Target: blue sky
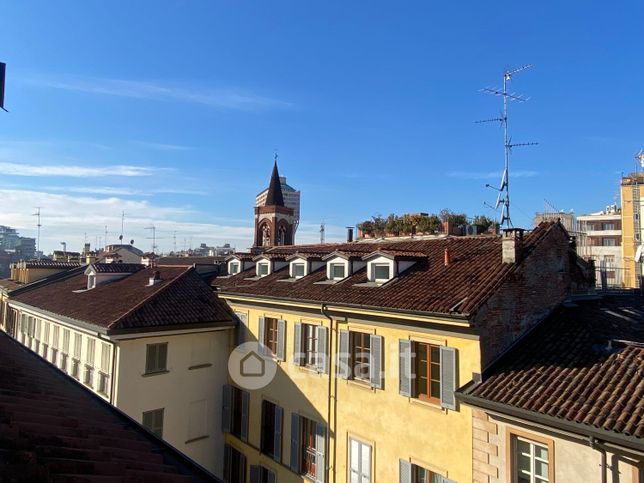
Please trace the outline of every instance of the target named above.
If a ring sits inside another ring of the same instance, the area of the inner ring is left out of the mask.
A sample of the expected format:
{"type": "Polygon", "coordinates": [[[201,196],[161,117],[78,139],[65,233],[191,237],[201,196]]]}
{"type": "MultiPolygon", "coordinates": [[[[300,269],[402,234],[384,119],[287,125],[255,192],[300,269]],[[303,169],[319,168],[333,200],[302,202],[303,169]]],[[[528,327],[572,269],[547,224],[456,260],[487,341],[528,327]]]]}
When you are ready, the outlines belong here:
{"type": "Polygon", "coordinates": [[[535,68],[514,78],[512,90],[532,97],[528,103],[510,106],[512,140],[540,142],[539,147],[515,149],[511,167],[512,220],[516,226],[528,226],[547,198],[557,208],[587,214],[616,201],[620,173],[634,170],[634,153],[644,145],[644,43],[642,35],[643,2],[548,1],[510,4],[481,2],[135,1],[4,2],[0,35],[0,60],[7,63],[6,113],[0,113],[0,223],[18,227],[24,235],[35,235],[35,206],[43,207],[42,249],[52,250],[64,241],[78,249],[86,236],[93,245],[108,225],[108,241],[116,243],[122,210],[126,212],[125,237],[148,250],[149,225],[156,225],[161,250],[171,250],[175,231],[178,246],[230,242],[242,249],[250,244],[254,197],[269,181],[274,149],[278,149],[280,172],[303,194],[299,242],[316,242],[320,221],[327,222],[327,238],[342,239],[345,227],[377,214],[451,210],[496,215],[482,204],[496,199],[485,183],[497,184],[502,166],[502,130],[496,125],[478,125],[472,121],[498,116],[500,100],[477,91],[484,86],[500,86],[502,70],[531,62],[535,68]]]}

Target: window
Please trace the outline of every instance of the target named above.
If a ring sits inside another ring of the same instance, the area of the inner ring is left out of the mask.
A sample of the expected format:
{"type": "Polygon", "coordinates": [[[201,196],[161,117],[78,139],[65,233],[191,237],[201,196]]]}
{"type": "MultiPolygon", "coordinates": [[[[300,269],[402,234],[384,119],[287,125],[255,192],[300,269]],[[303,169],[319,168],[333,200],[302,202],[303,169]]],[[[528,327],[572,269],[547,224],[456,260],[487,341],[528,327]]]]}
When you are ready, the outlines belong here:
{"type": "Polygon", "coordinates": [[[615,224],[613,223],[603,223],[602,226],[602,230],[615,230],[615,224]]]}
{"type": "Polygon", "coordinates": [[[277,461],[281,461],[281,448],[282,422],[283,412],[282,408],[269,401],[265,400],[262,403],[262,416],[261,439],[261,449],[262,453],[267,454],[277,461]]]}
{"type": "Polygon", "coordinates": [[[275,483],[276,481],[275,473],[268,469],[263,466],[257,465],[251,465],[250,470],[250,483],[275,483]]]}
{"type": "Polygon", "coordinates": [[[374,281],[386,281],[390,279],[390,264],[374,264],[372,268],[372,276],[374,281]]]}
{"type": "Polygon", "coordinates": [[[351,355],[353,378],[358,380],[369,381],[370,377],[370,361],[371,353],[370,334],[359,332],[351,332],[351,355]]]}
{"type": "Polygon", "coordinates": [[[234,312],[238,319],[237,330],[237,335],[236,342],[238,346],[246,342],[249,338],[248,317],[246,313],[238,312],[234,312]]]}
{"type": "Polygon", "coordinates": [[[400,481],[415,483],[453,483],[453,481],[446,478],[440,474],[418,465],[410,463],[408,460],[404,460],[400,459],[400,481]]]}
{"type": "Polygon", "coordinates": [[[513,483],[544,483],[552,481],[552,470],[549,458],[552,453],[550,445],[536,442],[516,435],[512,435],[512,473],[513,483]]]}
{"type": "Polygon", "coordinates": [[[308,418],[301,417],[301,450],[300,473],[310,477],[315,478],[316,474],[316,423],[308,418]]]}
{"type": "Polygon", "coordinates": [[[345,265],[342,263],[332,263],[330,266],[330,271],[331,279],[334,280],[343,279],[345,276],[345,265]]]}
{"type": "Polygon", "coordinates": [[[269,273],[269,264],[267,263],[258,263],[257,268],[257,272],[258,276],[262,277],[268,275],[269,273]]]}
{"type": "Polygon", "coordinates": [[[96,276],[92,274],[93,275],[88,275],[88,290],[91,289],[95,288],[96,284],[96,276]]]}
{"type": "Polygon", "coordinates": [[[309,324],[302,324],[303,346],[304,346],[303,357],[303,365],[312,368],[317,368],[318,362],[318,349],[317,326],[309,324]]]}
{"type": "Polygon", "coordinates": [[[371,446],[354,439],[350,439],[349,458],[349,483],[371,483],[371,446]]]}
{"type": "Polygon", "coordinates": [[[278,346],[278,319],[266,317],[264,319],[265,326],[264,333],[264,345],[273,355],[277,354],[278,346]]]}
{"type": "Polygon", "coordinates": [[[292,271],[291,275],[293,279],[294,278],[300,278],[305,276],[305,264],[303,263],[293,263],[291,267],[292,271]]]}
{"type": "Polygon", "coordinates": [[[230,445],[225,445],[224,450],[225,454],[224,459],[224,483],[246,483],[246,460],[245,456],[230,445]]]}
{"type": "Polygon", "coordinates": [[[163,437],[163,432],[164,410],[163,408],[159,409],[143,412],[142,417],[142,425],[154,434],[161,438],[163,437]]]}
{"type": "Polygon", "coordinates": [[[95,362],[95,340],[91,338],[87,338],[87,344],[86,363],[91,366],[93,367],[95,362]]]}
{"type": "Polygon", "coordinates": [[[47,359],[48,355],[49,339],[50,329],[50,325],[48,322],[44,322],[43,337],[43,358],[47,359]]]}
{"type": "Polygon", "coordinates": [[[440,346],[417,342],[414,343],[415,349],[414,361],[416,378],[415,383],[415,397],[424,400],[435,402],[440,402],[440,346]]]}
{"type": "Polygon", "coordinates": [[[222,420],[223,431],[228,432],[236,436],[245,441],[248,435],[248,417],[249,401],[250,397],[249,393],[231,385],[224,385],[223,397],[222,420]]]}
{"type": "Polygon", "coordinates": [[[72,360],[71,375],[78,380],[80,379],[80,365],[82,342],[82,335],[75,333],[74,336],[73,359],[72,360]]]}
{"type": "Polygon", "coordinates": [[[146,362],[145,373],[147,374],[163,372],[167,371],[167,353],[168,343],[161,343],[157,344],[148,344],[146,347],[146,362]]]}
{"type": "Polygon", "coordinates": [[[602,238],[602,246],[616,246],[616,240],[613,238],[602,238]]]}
{"type": "Polygon", "coordinates": [[[232,275],[239,273],[240,269],[240,263],[238,262],[233,262],[229,263],[229,274],[232,275]]]}
{"type": "Polygon", "coordinates": [[[93,375],[94,370],[92,366],[88,365],[85,366],[84,380],[84,384],[90,387],[93,387],[93,379],[94,373],[93,375]]]}

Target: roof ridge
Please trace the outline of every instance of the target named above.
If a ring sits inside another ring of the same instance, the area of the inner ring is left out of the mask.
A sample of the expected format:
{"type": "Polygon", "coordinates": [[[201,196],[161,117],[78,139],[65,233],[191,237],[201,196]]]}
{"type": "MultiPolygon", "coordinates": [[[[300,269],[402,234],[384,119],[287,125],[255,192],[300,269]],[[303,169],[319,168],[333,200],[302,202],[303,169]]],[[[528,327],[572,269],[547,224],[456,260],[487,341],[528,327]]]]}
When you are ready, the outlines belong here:
{"type": "MultiPolygon", "coordinates": [[[[189,266],[181,273],[171,281],[167,284],[155,292],[150,294],[144,298],[138,303],[120,316],[116,319],[108,324],[107,329],[112,328],[125,318],[126,316],[130,315],[140,308],[145,304],[156,298],[160,294],[164,292],[176,282],[185,276],[189,272],[194,270],[193,266],[189,266]]],[[[136,273],[140,273],[140,271],[136,273]]]]}

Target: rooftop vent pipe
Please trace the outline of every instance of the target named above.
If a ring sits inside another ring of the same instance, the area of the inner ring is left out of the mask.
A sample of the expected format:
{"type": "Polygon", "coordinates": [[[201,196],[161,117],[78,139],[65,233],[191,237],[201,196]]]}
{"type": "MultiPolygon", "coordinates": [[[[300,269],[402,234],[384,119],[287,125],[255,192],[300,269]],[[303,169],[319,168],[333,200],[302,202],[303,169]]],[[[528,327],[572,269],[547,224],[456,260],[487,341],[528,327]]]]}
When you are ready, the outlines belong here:
{"type": "Polygon", "coordinates": [[[347,242],[352,242],[353,240],[353,227],[347,227],[347,242]]]}
{"type": "Polygon", "coordinates": [[[161,282],[161,278],[160,273],[158,270],[156,270],[153,275],[153,276],[149,278],[149,286],[152,286],[160,282],[161,282]]]}

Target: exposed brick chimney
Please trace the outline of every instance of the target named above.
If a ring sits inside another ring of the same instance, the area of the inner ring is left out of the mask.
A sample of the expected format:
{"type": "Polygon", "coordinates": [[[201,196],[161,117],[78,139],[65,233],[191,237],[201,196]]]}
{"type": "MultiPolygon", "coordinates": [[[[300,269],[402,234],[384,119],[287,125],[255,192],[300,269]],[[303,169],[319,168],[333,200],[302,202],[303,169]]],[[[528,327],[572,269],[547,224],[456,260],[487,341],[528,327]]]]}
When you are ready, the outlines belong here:
{"type": "Polygon", "coordinates": [[[450,257],[449,250],[447,247],[444,251],[444,266],[448,266],[450,262],[450,257]]]}
{"type": "Polygon", "coordinates": [[[523,248],[523,236],[524,230],[517,228],[511,228],[509,229],[504,229],[502,239],[502,259],[503,263],[518,263],[521,261],[523,248]]]}

